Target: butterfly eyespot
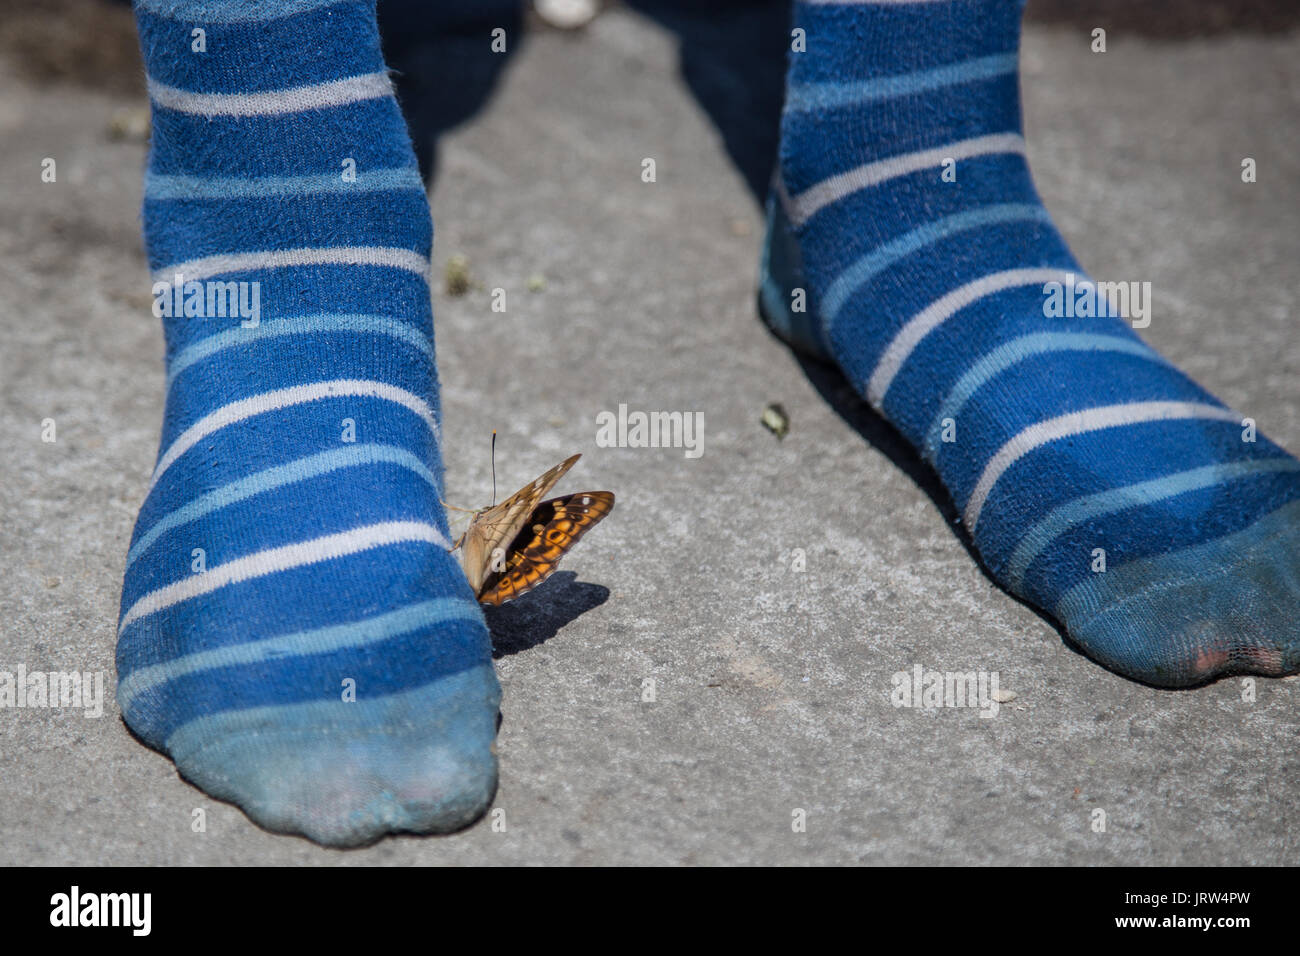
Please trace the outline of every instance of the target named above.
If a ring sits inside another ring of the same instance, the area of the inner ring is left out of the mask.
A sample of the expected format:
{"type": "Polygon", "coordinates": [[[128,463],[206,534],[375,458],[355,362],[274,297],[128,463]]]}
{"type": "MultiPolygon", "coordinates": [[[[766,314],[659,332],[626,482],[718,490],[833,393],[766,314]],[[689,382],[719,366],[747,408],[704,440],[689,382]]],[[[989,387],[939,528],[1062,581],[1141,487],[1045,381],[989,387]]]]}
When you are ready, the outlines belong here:
{"type": "Polygon", "coordinates": [[[584,496],[581,502],[583,506],[589,506],[592,502],[593,499],[589,496],[584,496]]]}

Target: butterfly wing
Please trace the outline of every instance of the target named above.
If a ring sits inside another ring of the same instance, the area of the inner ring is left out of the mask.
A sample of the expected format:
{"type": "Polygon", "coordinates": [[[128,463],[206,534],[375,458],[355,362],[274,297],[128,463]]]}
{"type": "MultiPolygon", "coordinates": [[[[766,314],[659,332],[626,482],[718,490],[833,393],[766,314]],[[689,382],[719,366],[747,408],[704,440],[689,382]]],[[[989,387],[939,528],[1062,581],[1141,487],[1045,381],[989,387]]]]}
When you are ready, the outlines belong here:
{"type": "Polygon", "coordinates": [[[531,514],[528,521],[507,548],[505,570],[488,575],[479,594],[480,604],[500,605],[533,589],[553,573],[564,555],[574,547],[581,537],[613,509],[615,498],[613,492],[597,491],[577,493],[552,499],[540,504],[531,514]]]}
{"type": "Polygon", "coordinates": [[[543,498],[581,456],[576,454],[557,465],[500,503],[475,514],[461,541],[462,563],[471,587],[480,598],[486,580],[490,573],[494,554],[515,539],[543,498]]]}

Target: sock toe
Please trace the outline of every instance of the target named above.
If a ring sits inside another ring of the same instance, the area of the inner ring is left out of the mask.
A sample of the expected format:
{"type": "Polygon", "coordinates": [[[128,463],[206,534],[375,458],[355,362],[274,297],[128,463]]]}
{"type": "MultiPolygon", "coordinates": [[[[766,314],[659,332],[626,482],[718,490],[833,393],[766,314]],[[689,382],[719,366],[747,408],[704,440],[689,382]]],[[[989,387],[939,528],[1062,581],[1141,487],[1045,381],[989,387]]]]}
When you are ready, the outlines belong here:
{"type": "Polygon", "coordinates": [[[371,701],[294,704],[212,715],[176,730],[167,746],[183,776],[214,796],[237,804],[260,825],[277,832],[301,834],[325,845],[347,847],[370,843],[389,832],[446,833],[474,822],[488,808],[496,787],[496,759],[493,745],[499,690],[490,664],[443,677],[421,688],[371,701]]]}
{"type": "Polygon", "coordinates": [[[1064,595],[1054,611],[1072,636],[1102,662],[1128,675],[1159,686],[1189,686],[1224,676],[1248,673],[1277,676],[1300,670],[1300,502],[1293,502],[1234,534],[1200,545],[1125,564],[1081,582],[1064,595]]]}

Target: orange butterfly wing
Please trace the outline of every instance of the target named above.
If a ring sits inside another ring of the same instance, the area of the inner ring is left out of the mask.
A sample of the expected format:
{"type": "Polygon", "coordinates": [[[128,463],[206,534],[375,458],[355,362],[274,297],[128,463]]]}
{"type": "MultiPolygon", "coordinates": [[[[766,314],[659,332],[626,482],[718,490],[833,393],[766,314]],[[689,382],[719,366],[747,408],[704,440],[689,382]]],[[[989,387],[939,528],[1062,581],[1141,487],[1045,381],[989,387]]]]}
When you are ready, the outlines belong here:
{"type": "Polygon", "coordinates": [[[573,465],[581,455],[573,455],[516,492],[503,502],[474,513],[469,526],[456,547],[462,548],[462,562],[468,579],[476,594],[481,595],[494,564],[504,560],[512,541],[531,523],[530,518],[544,496],[573,465]]]}
{"type": "Polygon", "coordinates": [[[558,497],[541,503],[533,512],[514,540],[506,547],[505,570],[491,575],[485,580],[478,596],[479,603],[498,606],[533,589],[553,573],[564,555],[574,547],[581,537],[612,510],[615,500],[613,492],[598,491],[579,493],[558,497]]]}

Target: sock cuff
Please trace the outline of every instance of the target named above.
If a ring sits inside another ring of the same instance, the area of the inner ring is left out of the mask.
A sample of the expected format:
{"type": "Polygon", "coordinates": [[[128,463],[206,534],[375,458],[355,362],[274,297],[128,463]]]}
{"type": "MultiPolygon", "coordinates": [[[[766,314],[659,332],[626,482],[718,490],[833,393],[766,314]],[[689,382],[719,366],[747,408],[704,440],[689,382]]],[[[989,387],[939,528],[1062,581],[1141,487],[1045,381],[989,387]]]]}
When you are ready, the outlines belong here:
{"type": "MultiPolygon", "coordinates": [[[[137,26],[152,98],[156,106],[202,112],[201,104],[184,102],[183,94],[234,97],[277,93],[296,89],[301,97],[313,94],[320,103],[361,98],[371,86],[380,96],[389,92],[378,32],[374,0],[266,0],[254,4],[218,0],[134,0],[137,26]]],[[[214,113],[222,113],[220,99],[208,103],[214,113]]]]}
{"type": "Polygon", "coordinates": [[[833,3],[820,0],[795,0],[792,26],[803,31],[803,50],[791,47],[791,83],[845,83],[859,78],[900,75],[1004,52],[1014,54],[1018,49],[1024,0],[936,0],[833,3]]]}

